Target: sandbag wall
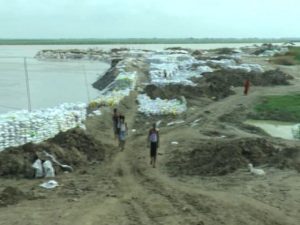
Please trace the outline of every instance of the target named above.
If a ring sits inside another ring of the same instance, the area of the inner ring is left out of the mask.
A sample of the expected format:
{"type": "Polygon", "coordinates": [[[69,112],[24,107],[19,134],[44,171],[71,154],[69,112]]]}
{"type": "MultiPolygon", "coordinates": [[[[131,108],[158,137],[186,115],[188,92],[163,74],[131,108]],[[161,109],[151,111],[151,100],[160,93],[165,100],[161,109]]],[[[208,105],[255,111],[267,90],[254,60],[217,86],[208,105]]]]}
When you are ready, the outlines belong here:
{"type": "Polygon", "coordinates": [[[53,137],[61,131],[65,131],[79,126],[80,127],[85,128],[83,123],[86,118],[86,104],[83,103],[77,104],[64,103],[57,107],[44,109],[45,110],[36,110],[29,112],[25,110],[12,112],[0,115],[0,152],[6,148],[10,147],[19,146],[29,142],[38,143],[53,137]]]}

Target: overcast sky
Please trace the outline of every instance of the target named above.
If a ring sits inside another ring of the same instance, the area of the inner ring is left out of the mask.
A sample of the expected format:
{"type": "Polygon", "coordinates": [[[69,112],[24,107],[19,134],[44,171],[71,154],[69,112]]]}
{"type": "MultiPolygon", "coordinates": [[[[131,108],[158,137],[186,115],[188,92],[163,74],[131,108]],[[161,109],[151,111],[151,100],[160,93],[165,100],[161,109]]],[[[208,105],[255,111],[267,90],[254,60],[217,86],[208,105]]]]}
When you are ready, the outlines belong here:
{"type": "Polygon", "coordinates": [[[154,37],[163,38],[173,37],[177,38],[192,37],[199,38],[212,37],[219,38],[234,37],[238,38],[247,37],[259,37],[263,38],[280,37],[300,37],[300,28],[299,24],[300,18],[300,0],[0,0],[0,38],[137,38],[141,37],[150,38],[154,37]]]}

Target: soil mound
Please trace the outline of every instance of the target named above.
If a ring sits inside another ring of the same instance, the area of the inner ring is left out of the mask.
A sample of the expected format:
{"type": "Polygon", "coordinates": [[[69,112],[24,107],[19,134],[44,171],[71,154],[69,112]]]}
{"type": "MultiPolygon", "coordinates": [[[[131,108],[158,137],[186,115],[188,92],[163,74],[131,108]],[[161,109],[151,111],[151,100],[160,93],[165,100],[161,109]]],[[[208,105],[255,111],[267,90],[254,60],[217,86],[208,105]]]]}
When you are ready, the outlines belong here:
{"type": "Polygon", "coordinates": [[[165,50],[178,51],[185,51],[189,52],[192,50],[188,48],[178,47],[180,46],[176,47],[171,47],[165,48],[165,50]]]}
{"type": "Polygon", "coordinates": [[[18,188],[12,187],[9,186],[4,189],[0,195],[0,207],[2,207],[10,205],[16,204],[21,201],[28,198],[25,193],[24,193],[20,190],[18,188]]]}
{"type": "Polygon", "coordinates": [[[232,48],[218,48],[220,49],[216,49],[215,51],[217,54],[224,55],[231,55],[236,53],[236,50],[232,48]]]}
{"type": "Polygon", "coordinates": [[[271,159],[271,163],[274,165],[277,165],[278,168],[283,169],[287,168],[290,169],[296,169],[299,173],[300,171],[300,152],[299,148],[298,148],[292,147],[294,148],[287,148],[279,152],[276,156],[271,159]]]}
{"type": "Polygon", "coordinates": [[[213,72],[209,73],[205,73],[204,76],[205,77],[207,82],[214,82],[218,84],[220,82],[224,84],[222,85],[237,86],[243,86],[245,79],[250,79],[250,81],[253,85],[258,86],[262,86],[285,85],[289,85],[288,79],[289,80],[294,78],[278,69],[276,70],[271,70],[267,71],[262,74],[251,72],[249,73],[237,70],[228,70],[222,69],[224,70],[220,70],[213,72]]]}
{"type": "MultiPolygon", "coordinates": [[[[65,132],[60,133],[53,138],[39,144],[34,144],[30,143],[25,145],[8,149],[0,153],[0,176],[9,177],[24,177],[31,178],[34,176],[34,172],[31,166],[34,161],[36,156],[43,156],[42,152],[45,151],[55,156],[60,163],[70,165],[75,169],[81,166],[86,165],[92,161],[100,161],[104,160],[105,154],[105,149],[110,147],[104,145],[85,133],[84,131],[78,128],[76,128],[65,132]]],[[[60,168],[56,167],[55,166],[56,172],[61,172],[60,168]]]]}
{"type": "Polygon", "coordinates": [[[215,99],[221,99],[226,97],[234,93],[231,89],[231,85],[227,83],[222,82],[222,76],[214,78],[216,80],[204,78],[206,79],[201,78],[193,79],[194,83],[196,83],[196,86],[189,86],[177,84],[168,85],[161,87],[153,85],[147,85],[144,90],[148,96],[149,96],[153,99],[159,97],[163,99],[167,99],[180,98],[180,96],[184,96],[188,100],[197,98],[202,97],[207,97],[215,99]]]}
{"type": "Polygon", "coordinates": [[[286,167],[295,167],[297,163],[283,160],[287,158],[285,154],[289,155],[290,160],[292,158],[288,151],[282,150],[282,152],[274,145],[265,139],[261,138],[240,138],[238,139],[221,139],[217,141],[208,141],[206,140],[202,142],[197,146],[191,148],[189,145],[181,147],[172,151],[172,157],[166,165],[170,174],[175,175],[179,174],[188,175],[202,175],[206,176],[223,175],[234,172],[236,170],[242,168],[247,168],[247,164],[251,163],[255,166],[265,164],[273,165],[279,167],[279,165],[284,165],[286,167]],[[181,149],[190,149],[184,151],[181,149]],[[284,158],[280,159],[282,155],[284,158]]]}

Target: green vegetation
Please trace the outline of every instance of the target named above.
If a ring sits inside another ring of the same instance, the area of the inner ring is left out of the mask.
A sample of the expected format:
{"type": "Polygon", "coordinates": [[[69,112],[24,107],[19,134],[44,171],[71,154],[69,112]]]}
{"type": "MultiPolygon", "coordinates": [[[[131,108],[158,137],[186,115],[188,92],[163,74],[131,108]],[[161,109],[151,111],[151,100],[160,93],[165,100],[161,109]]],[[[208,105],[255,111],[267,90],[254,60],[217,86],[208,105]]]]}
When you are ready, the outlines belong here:
{"type": "Polygon", "coordinates": [[[300,39],[290,39],[286,38],[278,39],[270,39],[248,38],[241,39],[233,38],[128,38],[126,39],[0,39],[0,45],[78,45],[91,44],[89,45],[98,44],[200,44],[223,43],[275,43],[290,42],[290,41],[299,43],[300,39]]]}
{"type": "Polygon", "coordinates": [[[295,95],[273,96],[271,96],[265,97],[261,103],[255,107],[255,111],[257,112],[257,117],[260,119],[276,120],[292,122],[299,122],[300,120],[300,94],[295,94],[295,95]]]}
{"type": "Polygon", "coordinates": [[[292,58],[293,56],[293,59],[299,63],[300,63],[300,47],[291,47],[289,53],[287,54],[291,56],[292,58]]]}

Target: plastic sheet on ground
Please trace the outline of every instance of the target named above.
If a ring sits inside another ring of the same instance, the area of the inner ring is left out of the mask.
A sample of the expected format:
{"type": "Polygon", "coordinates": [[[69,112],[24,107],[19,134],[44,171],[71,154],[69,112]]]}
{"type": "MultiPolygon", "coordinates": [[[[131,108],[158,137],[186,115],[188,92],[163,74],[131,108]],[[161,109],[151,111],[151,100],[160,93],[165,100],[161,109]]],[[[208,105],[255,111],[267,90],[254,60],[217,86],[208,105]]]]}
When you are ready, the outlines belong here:
{"type": "Polygon", "coordinates": [[[66,103],[53,108],[42,109],[29,112],[27,110],[15,111],[0,115],[0,151],[6,148],[11,147],[19,146],[31,142],[38,143],[53,137],[57,134],[62,131],[66,131],[73,128],[78,127],[85,128],[84,123],[86,116],[86,104],[82,103],[76,104],[66,103]]]}
{"type": "Polygon", "coordinates": [[[187,109],[186,103],[178,100],[177,99],[167,100],[159,99],[161,98],[152,99],[145,94],[140,94],[142,95],[138,95],[137,99],[139,103],[138,111],[143,113],[147,115],[164,115],[171,114],[175,115],[180,114],[186,111],[187,109]]]}

